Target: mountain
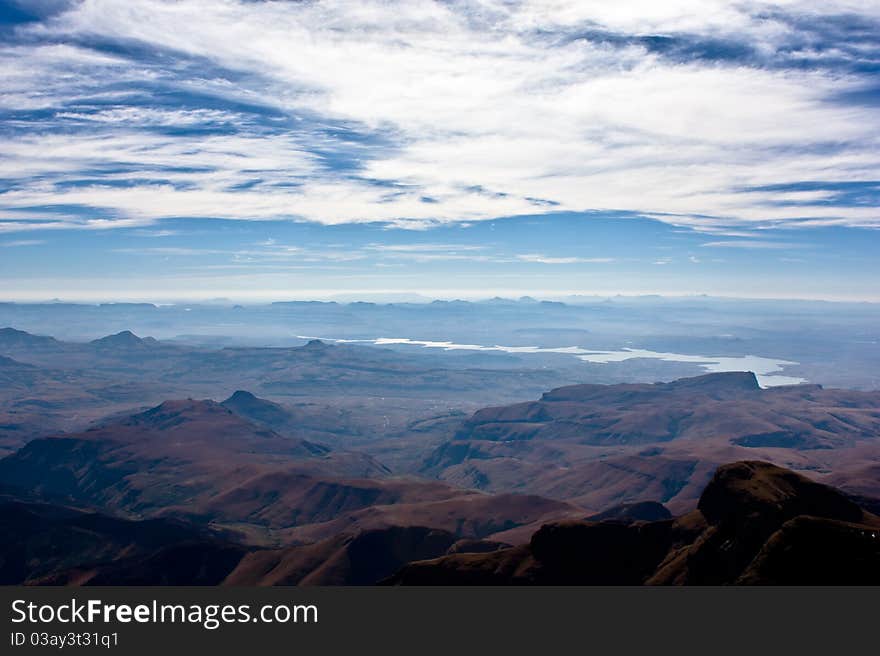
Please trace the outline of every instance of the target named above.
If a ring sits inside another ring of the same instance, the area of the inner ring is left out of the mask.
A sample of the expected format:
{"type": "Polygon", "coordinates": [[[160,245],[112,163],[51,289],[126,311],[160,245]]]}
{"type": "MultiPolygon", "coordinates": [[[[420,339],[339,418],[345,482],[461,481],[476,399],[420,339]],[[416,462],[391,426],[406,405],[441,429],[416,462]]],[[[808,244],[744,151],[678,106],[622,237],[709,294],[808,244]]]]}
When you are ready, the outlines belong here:
{"type": "Polygon", "coordinates": [[[281,404],[257,396],[248,391],[238,390],[220,404],[249,422],[268,428],[283,435],[321,441],[336,444],[355,441],[357,436],[368,434],[375,424],[376,418],[368,422],[364,416],[353,416],[352,412],[324,403],[281,404]]]}
{"type": "Polygon", "coordinates": [[[297,543],[321,540],[335,535],[392,526],[428,526],[450,532],[459,538],[497,540],[499,535],[510,533],[517,529],[541,525],[546,522],[583,515],[582,509],[569,504],[532,495],[502,494],[495,495],[453,488],[430,488],[431,483],[408,481],[377,481],[384,492],[397,495],[392,503],[380,501],[365,504],[361,507],[344,513],[337,513],[337,517],[323,522],[318,521],[287,529],[279,532],[285,541],[297,543]]]}
{"type": "Polygon", "coordinates": [[[391,575],[407,562],[438,557],[445,554],[455,543],[455,536],[446,531],[415,526],[393,527],[360,532],[354,535],[341,534],[313,544],[278,550],[261,550],[248,554],[223,582],[228,585],[372,585],[391,575]]]}
{"type": "Polygon", "coordinates": [[[18,330],[11,327],[0,328],[0,352],[18,352],[28,350],[42,352],[55,352],[63,349],[63,343],[48,336],[37,336],[24,331],[18,330]]]}
{"type": "Polygon", "coordinates": [[[711,527],[684,552],[673,555],[658,571],[651,582],[660,583],[710,584],[736,582],[785,584],[880,583],[880,518],[865,510],[837,489],[815,482],[791,471],[762,462],[740,462],[720,468],[699,499],[698,511],[711,527]]]}
{"type": "MultiPolygon", "coordinates": [[[[798,400],[808,403],[822,402],[821,388],[809,386],[802,390],[783,388],[761,390],[753,374],[735,372],[709,375],[667,383],[610,385],[579,385],[561,388],[545,393],[539,401],[481,410],[474,414],[457,435],[458,440],[513,441],[542,439],[575,441],[579,444],[602,446],[656,444],[684,438],[707,436],[726,421],[737,420],[745,425],[724,427],[729,439],[747,446],[787,446],[805,449],[838,446],[843,438],[858,437],[880,426],[880,411],[864,428],[848,425],[840,420],[813,435],[804,434],[803,426],[789,417],[786,425],[774,414],[774,401],[790,404],[798,400]]],[[[872,399],[876,403],[880,398],[879,394],[872,399]]]]}
{"type": "Polygon", "coordinates": [[[456,553],[496,549],[497,543],[459,540],[448,531],[415,526],[397,526],[337,535],[313,544],[276,549],[260,549],[239,544],[233,534],[222,534],[181,521],[165,519],[131,520],[63,506],[28,501],[0,496],[0,528],[6,536],[0,548],[0,585],[311,585],[372,585],[391,575],[406,563],[456,553]]]}
{"type": "Polygon", "coordinates": [[[156,346],[160,343],[152,337],[140,338],[129,330],[125,330],[118,333],[94,340],[88,344],[97,349],[106,350],[118,349],[121,350],[144,350],[156,346]]]}
{"type": "Polygon", "coordinates": [[[396,402],[394,398],[385,397],[355,400],[344,396],[280,403],[259,397],[248,391],[238,390],[223,401],[222,405],[248,421],[268,428],[283,435],[332,445],[336,449],[354,448],[378,458],[391,471],[399,473],[412,473],[427,453],[444,440],[452,437],[466,416],[463,412],[429,400],[423,405],[410,402],[396,402]]]}
{"type": "MultiPolygon", "coordinates": [[[[577,385],[554,389],[535,401],[482,409],[466,420],[453,438],[438,446],[422,463],[421,472],[458,485],[475,487],[495,493],[504,492],[532,493],[573,502],[595,510],[646,499],[664,503],[677,512],[691,510],[716,467],[731,460],[761,458],[806,471],[833,475],[876,460],[880,439],[880,393],[827,389],[812,384],[761,389],[752,373],[737,372],[707,375],[657,384],[577,385]]],[[[858,488],[860,493],[877,496],[880,482],[858,488]]]]}
{"type": "Polygon", "coordinates": [[[769,463],[749,460],[720,467],[701,496],[697,510],[679,518],[626,524],[616,521],[571,521],[546,524],[534,534],[529,544],[482,554],[457,554],[406,565],[387,582],[406,585],[609,585],[804,584],[867,585],[880,583],[880,518],[864,510],[840,491],[769,463]]]}
{"type": "Polygon", "coordinates": [[[609,512],[606,519],[546,521],[526,545],[510,546],[498,540],[459,539],[455,532],[419,524],[396,524],[370,529],[355,526],[314,542],[278,548],[263,548],[241,544],[244,533],[220,532],[175,519],[134,520],[8,496],[0,497],[0,528],[6,538],[0,544],[0,583],[41,585],[369,585],[382,582],[404,585],[561,585],[584,584],[630,585],[781,584],[880,584],[880,520],[837,490],[765,462],[736,462],[719,468],[702,495],[698,509],[681,517],[656,520],[634,519],[632,509],[609,512]]]}
{"type": "Polygon", "coordinates": [[[290,432],[301,428],[301,423],[295,413],[279,404],[256,396],[249,392],[241,390],[237,390],[228,398],[222,402],[223,406],[238,415],[254,423],[262,425],[282,433],[290,432]]]}
{"type": "Polygon", "coordinates": [[[295,472],[301,476],[385,475],[385,470],[365,454],[337,453],[322,445],[286,437],[250,423],[215,402],[188,400],[168,401],[146,411],[99,425],[84,432],[33,440],[17,452],[0,461],[0,477],[8,485],[33,490],[49,498],[61,498],[76,503],[108,508],[112,511],[150,515],[179,506],[193,511],[217,495],[271,472],[295,472]]]}
{"type": "MultiPolygon", "coordinates": [[[[216,374],[236,373],[247,389],[255,389],[254,381],[265,384],[262,390],[281,389],[292,383],[324,386],[342,383],[369,386],[373,392],[378,382],[399,393],[406,390],[406,385],[451,390],[446,379],[457,378],[456,384],[482,395],[498,397],[496,390],[482,385],[490,375],[485,365],[492,362],[479,354],[462,353],[451,357],[440,356],[436,353],[415,351],[404,353],[385,348],[347,343],[329,343],[315,338],[300,346],[227,346],[223,348],[193,347],[179,341],[174,342],[138,336],[128,329],[87,342],[62,342],[50,337],[40,337],[12,328],[0,329],[0,353],[43,366],[83,367],[111,371],[116,375],[125,375],[125,370],[119,367],[119,358],[126,358],[134,371],[155,374],[172,372],[177,377],[192,381],[210,379],[216,374]],[[287,373],[303,373],[307,375],[285,378],[287,373]],[[148,352],[154,357],[143,359],[136,357],[148,352]]],[[[559,378],[541,367],[527,368],[521,361],[498,354],[496,370],[516,372],[516,377],[496,379],[496,386],[517,388],[532,387],[539,382],[546,384],[559,378]]],[[[300,396],[304,391],[297,389],[295,395],[300,396]]]]}
{"type": "MultiPolygon", "coordinates": [[[[414,473],[426,453],[454,434],[464,417],[482,406],[536,394],[554,384],[576,380],[539,366],[528,368],[521,359],[495,354],[440,354],[426,350],[403,353],[384,348],[313,340],[301,346],[290,346],[287,330],[280,346],[193,346],[181,341],[161,341],[126,330],[88,342],[63,342],[10,328],[0,329],[0,356],[38,367],[40,372],[0,374],[0,454],[18,447],[30,439],[64,432],[77,433],[106,416],[117,416],[177,398],[226,398],[230,409],[287,437],[328,444],[340,451],[364,446],[398,472],[414,473]],[[232,390],[249,390],[255,399],[233,398],[232,390]],[[270,403],[276,404],[274,416],[261,415],[270,403]],[[246,408],[258,398],[265,402],[262,409],[246,408]]],[[[139,324],[164,329],[155,307],[128,308],[82,307],[77,312],[145,312],[151,316],[139,324]]],[[[53,324],[64,323],[71,317],[52,305],[53,324]]],[[[70,331],[92,332],[94,328],[64,326],[70,331]]],[[[218,338],[214,344],[228,344],[228,340],[218,338]]]]}
{"type": "Polygon", "coordinates": [[[132,517],[177,517],[201,524],[226,526],[245,533],[247,540],[260,544],[312,542],[341,533],[400,525],[428,525],[449,531],[457,537],[482,538],[493,532],[577,512],[571,505],[531,496],[511,495],[494,496],[455,488],[440,482],[389,478],[389,471],[366,454],[329,449],[325,446],[279,434],[245,420],[217,402],[189,400],[168,401],[146,411],[108,421],[83,432],[36,439],[0,462],[0,478],[6,486],[29,491],[45,500],[92,507],[107,512],[132,517]]]}
{"type": "Polygon", "coordinates": [[[4,536],[0,554],[0,585],[72,584],[77,585],[107,583],[117,585],[130,581],[142,584],[217,584],[239,561],[247,550],[212,533],[184,523],[161,519],[133,521],[56,505],[30,502],[0,496],[0,529],[4,536]]]}

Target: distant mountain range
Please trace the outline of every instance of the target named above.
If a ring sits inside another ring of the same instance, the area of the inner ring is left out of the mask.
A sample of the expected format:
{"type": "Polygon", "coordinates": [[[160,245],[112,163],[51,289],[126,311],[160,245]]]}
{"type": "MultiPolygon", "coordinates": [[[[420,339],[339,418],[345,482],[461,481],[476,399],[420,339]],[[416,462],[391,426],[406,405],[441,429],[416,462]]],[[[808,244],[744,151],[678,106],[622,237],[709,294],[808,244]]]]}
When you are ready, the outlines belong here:
{"type": "MultiPolygon", "coordinates": [[[[0,337],[0,455],[11,452],[33,438],[52,433],[80,431],[113,414],[130,414],[133,408],[149,408],[169,399],[192,398],[224,399],[237,390],[252,390],[277,402],[283,400],[292,419],[285,425],[276,423],[272,428],[290,431],[302,439],[346,444],[407,436],[412,422],[421,422],[421,435],[435,431],[439,437],[449,436],[456,428],[447,426],[444,417],[459,417],[462,407],[472,410],[492,402],[535,393],[559,378],[557,374],[539,369],[486,368],[483,358],[456,357],[445,367],[430,355],[406,355],[379,348],[312,341],[301,346],[271,348],[255,347],[202,348],[156,340],[125,331],[88,342],[66,342],[10,328],[1,328],[0,337]]],[[[422,452],[406,450],[406,467],[419,461],[422,452]]]]}
{"type": "Polygon", "coordinates": [[[519,397],[548,378],[547,371],[436,365],[438,360],[368,346],[327,344],[319,340],[288,348],[199,348],[141,337],[126,331],[88,342],[71,343],[4,328],[0,333],[0,524],[12,538],[0,547],[0,582],[42,584],[317,584],[432,583],[730,583],[857,582],[870,580],[877,565],[875,541],[880,500],[880,392],[828,389],[813,384],[762,389],[750,372],[718,373],[652,384],[576,384],[552,388],[533,401],[492,405],[486,399],[519,397]],[[831,562],[809,573],[819,548],[832,555],[831,562]]]}

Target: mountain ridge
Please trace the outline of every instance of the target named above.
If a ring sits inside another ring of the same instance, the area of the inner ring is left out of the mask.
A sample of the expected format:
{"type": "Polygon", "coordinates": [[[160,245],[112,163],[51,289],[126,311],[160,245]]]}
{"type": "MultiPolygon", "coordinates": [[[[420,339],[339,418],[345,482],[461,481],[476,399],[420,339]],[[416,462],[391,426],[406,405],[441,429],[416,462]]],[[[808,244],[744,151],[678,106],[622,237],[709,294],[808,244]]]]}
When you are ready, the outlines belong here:
{"type": "Polygon", "coordinates": [[[529,544],[484,554],[449,555],[432,560],[410,563],[385,582],[400,585],[695,585],[744,584],[877,584],[880,580],[880,518],[863,509],[839,491],[767,462],[747,461],[720,466],[701,497],[699,509],[679,518],[625,524],[614,521],[570,521],[545,524],[532,537],[529,544]]]}
{"type": "MultiPolygon", "coordinates": [[[[728,372],[681,379],[669,383],[565,386],[545,393],[537,400],[479,409],[463,422],[451,439],[439,444],[421,463],[421,474],[495,493],[506,491],[526,492],[573,502],[594,509],[649,499],[662,502],[678,513],[692,509],[715,468],[725,462],[758,458],[808,471],[827,472],[835,476],[853,478],[866,462],[876,461],[876,450],[880,433],[880,393],[829,389],[813,384],[761,389],[751,372],[728,372]]],[[[861,495],[880,496],[880,481],[859,474],[861,495]]]]}
{"type": "Polygon", "coordinates": [[[878,584],[880,578],[880,519],[837,490],[766,462],[744,461],[721,466],[707,488],[700,509],[671,519],[621,521],[617,518],[553,521],[543,524],[526,544],[512,546],[489,540],[460,540],[450,531],[418,524],[401,524],[344,531],[307,544],[270,548],[242,545],[238,536],[171,519],[134,520],[112,517],[95,512],[0,496],[0,526],[8,537],[0,545],[0,583],[38,585],[365,585],[380,583],[402,585],[655,585],[878,584]],[[59,542],[68,545],[62,553],[52,546],[59,542]]]}

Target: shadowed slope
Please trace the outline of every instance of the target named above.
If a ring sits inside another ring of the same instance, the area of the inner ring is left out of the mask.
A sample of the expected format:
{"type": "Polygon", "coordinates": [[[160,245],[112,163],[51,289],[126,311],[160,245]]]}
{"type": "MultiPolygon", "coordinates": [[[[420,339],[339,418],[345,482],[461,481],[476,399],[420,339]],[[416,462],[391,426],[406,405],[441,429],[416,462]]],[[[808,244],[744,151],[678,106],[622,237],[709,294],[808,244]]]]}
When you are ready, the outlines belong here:
{"type": "Polygon", "coordinates": [[[570,505],[533,496],[511,495],[494,496],[457,488],[435,481],[388,478],[388,470],[363,453],[332,450],[308,441],[284,436],[243,419],[214,401],[171,400],[144,412],[110,422],[79,434],[34,440],[0,462],[0,478],[7,486],[28,490],[42,498],[98,508],[103,511],[137,517],[175,516],[205,524],[218,524],[245,531],[255,543],[266,544],[314,542],[340,533],[393,526],[426,525],[450,531],[457,537],[481,538],[490,533],[575,512],[570,505]]]}
{"type": "Polygon", "coordinates": [[[456,540],[450,532],[422,527],[408,526],[369,530],[354,535],[344,534],[313,544],[274,551],[264,550],[248,554],[224,582],[230,585],[372,585],[394,573],[401,566],[412,561],[436,557],[446,553],[456,540]]]}
{"type": "Polygon", "coordinates": [[[7,485],[31,490],[45,496],[125,512],[150,515],[184,504],[194,510],[207,500],[245,481],[272,471],[296,471],[305,476],[343,476],[384,475],[385,470],[366,455],[332,452],[325,446],[279,435],[270,430],[253,425],[213,401],[180,400],[166,402],[149,410],[76,434],[34,440],[17,452],[0,461],[0,476],[7,485]]]}
{"type": "Polygon", "coordinates": [[[880,580],[880,518],[868,513],[840,492],[782,468],[764,462],[738,462],[719,468],[700,500],[700,509],[677,519],[626,524],[613,521],[565,522],[546,525],[536,532],[528,545],[484,554],[453,555],[405,566],[388,582],[408,585],[507,584],[564,585],[577,584],[770,584],[774,583],[821,584],[877,584],[880,580]]]}
{"type": "Polygon", "coordinates": [[[0,560],[0,584],[133,584],[217,584],[245,553],[245,549],[204,530],[184,523],[161,519],[133,521],[52,505],[1,498],[0,503],[0,531],[4,535],[0,560]]]}

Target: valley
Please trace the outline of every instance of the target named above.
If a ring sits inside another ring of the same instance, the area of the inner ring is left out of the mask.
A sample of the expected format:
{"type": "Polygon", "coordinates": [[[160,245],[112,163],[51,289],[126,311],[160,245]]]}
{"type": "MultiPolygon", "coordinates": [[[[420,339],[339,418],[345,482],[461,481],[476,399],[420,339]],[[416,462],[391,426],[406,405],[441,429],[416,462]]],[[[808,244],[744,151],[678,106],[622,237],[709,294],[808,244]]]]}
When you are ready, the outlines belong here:
{"type": "MultiPolygon", "coordinates": [[[[474,342],[423,345],[391,339],[369,345],[358,338],[266,345],[155,338],[126,330],[86,340],[61,339],[7,326],[0,330],[0,518],[17,537],[4,546],[2,582],[37,584],[233,584],[282,585],[486,583],[753,583],[788,581],[802,574],[779,570],[778,549],[813,554],[803,541],[849,545],[873,564],[874,553],[860,535],[877,527],[880,491],[880,391],[827,387],[819,383],[763,385],[775,375],[785,384],[787,372],[715,371],[705,362],[689,375],[648,382],[615,382],[614,376],[632,377],[640,358],[607,357],[605,365],[583,361],[603,353],[563,347],[477,347],[474,342]],[[709,503],[722,475],[738,466],[776,491],[778,480],[797,481],[793,498],[822,487],[849,510],[818,512],[809,500],[762,530],[766,543],[749,543],[738,565],[716,564],[697,572],[683,562],[704,557],[728,527],[709,503]],[[592,381],[589,366],[630,367],[592,381]],[[550,561],[567,563],[560,572],[547,567],[550,561]],[[63,553],[49,549],[51,540],[64,545],[63,553]]],[[[853,575],[844,567],[827,575],[847,579],[853,575]]]]}

